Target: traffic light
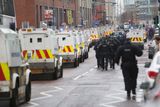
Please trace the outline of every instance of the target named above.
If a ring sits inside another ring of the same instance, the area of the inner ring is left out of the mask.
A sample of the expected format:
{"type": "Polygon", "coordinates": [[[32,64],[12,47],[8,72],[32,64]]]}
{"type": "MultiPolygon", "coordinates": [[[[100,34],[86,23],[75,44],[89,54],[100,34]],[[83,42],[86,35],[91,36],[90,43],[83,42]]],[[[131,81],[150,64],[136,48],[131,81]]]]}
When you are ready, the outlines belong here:
{"type": "Polygon", "coordinates": [[[159,18],[160,17],[156,16],[153,18],[154,24],[155,25],[157,26],[159,23],[159,18]]]}

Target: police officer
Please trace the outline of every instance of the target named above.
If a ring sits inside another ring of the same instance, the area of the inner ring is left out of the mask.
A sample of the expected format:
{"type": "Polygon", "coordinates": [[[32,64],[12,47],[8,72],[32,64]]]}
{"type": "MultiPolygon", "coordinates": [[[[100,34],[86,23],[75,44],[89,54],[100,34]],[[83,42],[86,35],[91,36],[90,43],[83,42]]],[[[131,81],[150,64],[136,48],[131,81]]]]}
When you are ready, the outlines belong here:
{"type": "Polygon", "coordinates": [[[118,44],[115,39],[114,37],[111,37],[108,42],[111,50],[109,57],[110,68],[115,69],[115,54],[117,50],[118,44]]]}
{"type": "Polygon", "coordinates": [[[137,47],[132,45],[129,40],[130,39],[126,39],[126,40],[124,44],[125,45],[120,46],[117,51],[115,60],[118,65],[121,57],[122,62],[121,67],[124,79],[125,87],[126,92],[127,90],[127,98],[128,100],[131,99],[131,91],[133,95],[132,98],[135,99],[136,97],[136,88],[137,82],[138,70],[136,56],[138,56],[138,57],[142,55],[143,54],[142,50],[137,47]]]}
{"type": "Polygon", "coordinates": [[[100,56],[101,64],[103,70],[106,69],[107,70],[108,69],[108,65],[109,55],[111,51],[111,50],[107,42],[107,39],[106,38],[102,38],[102,40],[99,45],[99,49],[98,52],[100,56]]]}
{"type": "Polygon", "coordinates": [[[99,52],[99,45],[101,41],[101,39],[99,39],[95,45],[94,47],[96,59],[97,59],[97,66],[99,69],[100,65],[100,56],[98,50],[99,52]]]}

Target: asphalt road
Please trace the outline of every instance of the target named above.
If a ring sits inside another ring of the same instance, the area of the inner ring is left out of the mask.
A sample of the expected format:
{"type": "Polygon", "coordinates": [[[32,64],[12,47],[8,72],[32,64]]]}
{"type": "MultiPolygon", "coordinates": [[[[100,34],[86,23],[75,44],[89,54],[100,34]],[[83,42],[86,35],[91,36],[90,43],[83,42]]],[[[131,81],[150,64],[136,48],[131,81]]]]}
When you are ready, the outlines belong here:
{"type": "MultiPolygon", "coordinates": [[[[126,93],[124,90],[124,86],[122,74],[119,66],[116,65],[116,69],[114,70],[109,68],[108,71],[102,71],[101,69],[97,69],[96,64],[96,60],[94,56],[94,52],[91,48],[91,50],[89,54],[89,58],[77,68],[72,68],[66,67],[64,70],[64,77],[58,80],[37,81],[33,81],[32,84],[32,97],[31,101],[25,104],[20,105],[20,107],[140,107],[144,106],[144,103],[142,95],[143,94],[142,90],[139,89],[139,85],[144,79],[144,63],[148,60],[147,57],[147,52],[148,51],[144,50],[144,55],[138,59],[139,72],[137,90],[137,96],[136,100],[127,101],[126,98],[126,93]]],[[[0,107],[8,107],[7,103],[3,102],[0,102],[0,107]]]]}

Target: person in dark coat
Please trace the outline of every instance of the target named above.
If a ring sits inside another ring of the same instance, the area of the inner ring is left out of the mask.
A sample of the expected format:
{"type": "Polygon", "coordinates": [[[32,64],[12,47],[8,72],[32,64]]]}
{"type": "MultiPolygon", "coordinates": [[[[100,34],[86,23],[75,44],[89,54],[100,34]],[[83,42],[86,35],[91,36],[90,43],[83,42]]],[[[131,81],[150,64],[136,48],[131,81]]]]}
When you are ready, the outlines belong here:
{"type": "Polygon", "coordinates": [[[119,45],[121,45],[115,40],[117,39],[113,37],[111,38],[110,38],[108,42],[110,47],[110,53],[109,58],[110,68],[115,69],[115,54],[119,45]]]}
{"type": "Polygon", "coordinates": [[[138,70],[136,56],[141,57],[143,53],[142,50],[135,46],[130,43],[129,39],[126,39],[125,43],[123,44],[125,45],[120,46],[117,51],[115,58],[115,62],[119,65],[120,59],[122,60],[121,67],[124,79],[125,87],[126,92],[127,90],[127,99],[129,100],[131,97],[131,91],[133,95],[132,98],[136,98],[136,88],[137,82],[138,70]]]}
{"type": "Polygon", "coordinates": [[[107,70],[108,69],[108,65],[109,57],[111,50],[109,44],[107,43],[107,39],[104,38],[100,43],[99,45],[99,49],[98,52],[100,56],[101,64],[103,70],[106,69],[107,70]]]}
{"type": "Polygon", "coordinates": [[[154,28],[150,27],[152,28],[149,28],[148,35],[148,39],[149,41],[153,39],[155,32],[154,28]]]}
{"type": "Polygon", "coordinates": [[[101,67],[100,66],[100,56],[98,52],[99,50],[99,45],[101,40],[102,39],[98,40],[94,47],[96,59],[97,59],[97,68],[101,67]]]}

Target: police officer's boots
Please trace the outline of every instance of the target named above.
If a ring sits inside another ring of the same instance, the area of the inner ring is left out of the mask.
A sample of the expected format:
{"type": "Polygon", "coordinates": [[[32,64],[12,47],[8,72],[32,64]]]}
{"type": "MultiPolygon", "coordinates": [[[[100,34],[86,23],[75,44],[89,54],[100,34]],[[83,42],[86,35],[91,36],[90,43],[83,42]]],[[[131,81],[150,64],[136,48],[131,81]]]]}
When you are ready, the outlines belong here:
{"type": "Polygon", "coordinates": [[[129,90],[127,90],[127,100],[130,100],[131,98],[131,91],[129,90]]]}
{"type": "Polygon", "coordinates": [[[133,93],[132,99],[135,100],[136,100],[136,90],[134,89],[132,89],[132,95],[133,93]]]}

